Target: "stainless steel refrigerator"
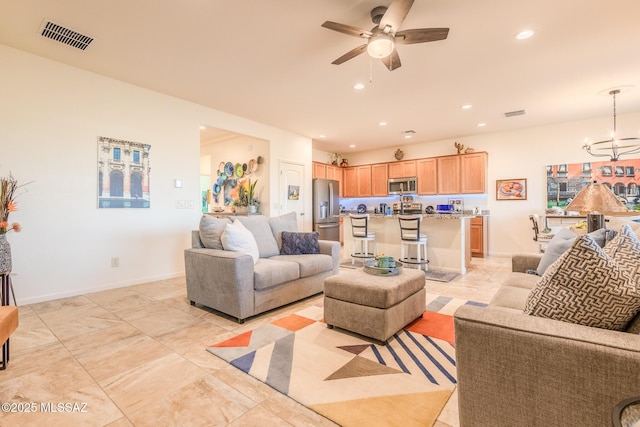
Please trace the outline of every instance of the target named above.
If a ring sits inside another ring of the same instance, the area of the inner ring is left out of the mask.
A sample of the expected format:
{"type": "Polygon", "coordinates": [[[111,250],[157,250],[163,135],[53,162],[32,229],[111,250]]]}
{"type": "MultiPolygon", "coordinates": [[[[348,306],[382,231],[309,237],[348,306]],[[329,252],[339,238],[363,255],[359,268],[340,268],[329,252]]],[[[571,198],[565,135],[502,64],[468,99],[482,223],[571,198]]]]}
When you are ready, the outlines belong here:
{"type": "Polygon", "coordinates": [[[328,240],[339,241],[339,182],[335,180],[321,179],[313,179],[313,230],[319,233],[319,239],[324,240],[328,240]]]}

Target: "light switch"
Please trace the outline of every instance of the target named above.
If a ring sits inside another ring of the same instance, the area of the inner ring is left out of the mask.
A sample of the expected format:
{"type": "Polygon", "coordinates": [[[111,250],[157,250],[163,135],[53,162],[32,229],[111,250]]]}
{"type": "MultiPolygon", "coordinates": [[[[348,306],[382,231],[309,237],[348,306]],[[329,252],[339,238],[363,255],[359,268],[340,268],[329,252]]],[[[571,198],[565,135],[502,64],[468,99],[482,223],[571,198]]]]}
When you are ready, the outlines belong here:
{"type": "Polygon", "coordinates": [[[182,180],[180,179],[176,179],[175,178],[174,183],[175,188],[182,188],[182,180]]]}

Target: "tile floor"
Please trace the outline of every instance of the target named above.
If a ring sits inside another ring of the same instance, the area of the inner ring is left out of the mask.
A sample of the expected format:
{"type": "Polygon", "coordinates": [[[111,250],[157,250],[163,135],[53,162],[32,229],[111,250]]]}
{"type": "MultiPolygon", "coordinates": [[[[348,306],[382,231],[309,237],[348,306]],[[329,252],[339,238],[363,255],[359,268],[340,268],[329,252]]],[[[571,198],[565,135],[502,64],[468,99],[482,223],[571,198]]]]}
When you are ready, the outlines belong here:
{"type": "MultiPolygon", "coordinates": [[[[199,306],[192,307],[186,298],[184,277],[180,277],[20,307],[20,326],[11,339],[11,360],[6,371],[0,371],[0,402],[12,404],[13,410],[22,409],[21,413],[0,412],[0,426],[172,426],[177,425],[206,426],[331,426],[335,424],[231,366],[205,351],[206,346],[317,302],[323,297],[317,296],[248,320],[242,325],[199,306]],[[61,411],[43,413],[41,403],[61,411]],[[57,403],[70,403],[60,408],[57,403]],[[35,408],[37,412],[23,412],[35,408]]],[[[510,258],[489,257],[482,259],[474,258],[469,272],[448,283],[427,281],[427,293],[485,302],[489,301],[510,269],[510,258]]],[[[457,397],[454,392],[435,427],[458,426],[457,397]]]]}

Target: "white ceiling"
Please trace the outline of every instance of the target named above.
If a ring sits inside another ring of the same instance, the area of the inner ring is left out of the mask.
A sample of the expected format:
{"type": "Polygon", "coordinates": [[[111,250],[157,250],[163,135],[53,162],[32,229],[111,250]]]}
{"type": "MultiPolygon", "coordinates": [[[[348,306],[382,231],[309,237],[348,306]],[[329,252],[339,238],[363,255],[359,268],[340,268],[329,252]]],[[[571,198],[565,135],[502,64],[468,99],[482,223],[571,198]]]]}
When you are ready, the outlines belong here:
{"type": "Polygon", "coordinates": [[[618,96],[618,113],[640,110],[640,0],[417,0],[400,29],[432,27],[450,27],[448,40],[398,47],[403,66],[391,72],[365,54],[336,67],[330,62],[363,42],[359,39],[320,27],[326,19],[367,29],[373,27],[369,14],[372,7],[389,4],[391,0],[106,0],[0,0],[0,43],[90,71],[310,137],[317,149],[335,152],[349,152],[348,144],[356,144],[356,151],[406,144],[401,132],[415,130],[413,142],[430,141],[611,114],[611,98],[597,93],[614,86],[633,85],[635,89],[618,96]],[[38,31],[45,19],[95,38],[84,52],[39,36],[38,31]],[[516,41],[513,35],[529,27],[537,32],[532,39],[516,41]],[[526,109],[526,115],[505,119],[503,112],[526,109]],[[359,93],[352,87],[357,81],[367,84],[359,93]],[[462,111],[460,106],[473,103],[472,110],[462,111]],[[381,119],[389,123],[384,129],[376,125],[381,119]],[[476,128],[478,122],[487,122],[487,127],[476,128]]]}

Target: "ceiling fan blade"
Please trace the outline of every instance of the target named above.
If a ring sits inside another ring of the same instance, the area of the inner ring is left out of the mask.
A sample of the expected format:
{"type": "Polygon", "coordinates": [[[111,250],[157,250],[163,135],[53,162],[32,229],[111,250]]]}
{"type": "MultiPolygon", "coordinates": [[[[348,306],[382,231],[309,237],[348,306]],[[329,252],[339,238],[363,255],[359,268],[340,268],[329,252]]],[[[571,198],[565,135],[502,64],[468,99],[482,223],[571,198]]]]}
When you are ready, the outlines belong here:
{"type": "Polygon", "coordinates": [[[411,29],[397,32],[395,36],[395,43],[400,44],[411,44],[436,41],[448,38],[449,28],[424,28],[422,29],[411,29]]]}
{"type": "Polygon", "coordinates": [[[339,65],[361,54],[366,51],[367,45],[368,44],[364,44],[362,45],[357,47],[348,52],[332,62],[332,64],[339,65]]]}
{"type": "Polygon", "coordinates": [[[325,21],[321,26],[325,28],[329,29],[349,35],[359,37],[367,38],[371,37],[372,33],[370,31],[351,26],[344,24],[337,23],[332,21],[325,21]]]}
{"type": "Polygon", "coordinates": [[[386,57],[380,59],[382,60],[382,61],[389,71],[393,71],[395,69],[400,67],[401,63],[397,49],[394,49],[391,54],[386,57]]]}
{"type": "Polygon", "coordinates": [[[406,17],[414,2],[414,0],[394,0],[390,5],[379,23],[379,28],[386,32],[385,29],[389,25],[391,33],[397,32],[400,26],[406,17]]]}

